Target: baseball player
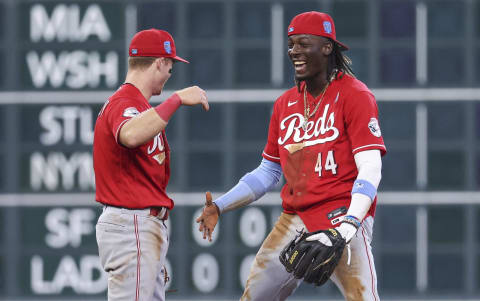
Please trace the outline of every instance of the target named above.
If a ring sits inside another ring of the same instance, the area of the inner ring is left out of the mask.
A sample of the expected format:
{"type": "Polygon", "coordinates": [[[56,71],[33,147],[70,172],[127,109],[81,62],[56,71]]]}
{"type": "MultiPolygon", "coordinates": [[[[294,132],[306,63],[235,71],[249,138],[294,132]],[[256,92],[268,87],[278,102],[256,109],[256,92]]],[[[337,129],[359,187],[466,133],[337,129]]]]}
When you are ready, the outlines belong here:
{"type": "Polygon", "coordinates": [[[96,185],[96,200],[104,205],[103,212],[99,218],[96,227],[96,235],[102,266],[108,274],[108,300],[123,301],[136,301],[165,300],[165,283],[168,277],[164,265],[169,242],[165,221],[174,205],[173,200],[168,197],[166,190],[170,175],[170,150],[164,131],[170,118],[181,105],[192,105],[201,104],[205,110],[209,109],[205,91],[196,86],[179,90],[158,106],[153,107],[148,103],[152,95],[159,95],[170,76],[174,61],[189,62],[177,56],[173,38],[168,32],[155,29],[139,31],[133,38],[129,48],[128,70],[125,82],[107,101],[99,113],[94,131],[93,155],[96,185]]]}
{"type": "MultiPolygon", "coordinates": [[[[378,300],[377,281],[371,246],[373,222],[375,213],[377,188],[381,178],[381,158],[386,152],[378,121],[378,110],[375,98],[367,86],[355,78],[350,67],[350,60],[342,53],[349,48],[336,39],[334,22],[328,14],[311,11],[295,16],[288,27],[288,55],[294,67],[296,86],[287,91],[276,100],[270,122],[267,141],[260,166],[240,179],[236,186],[213,202],[209,196],[202,214],[197,220],[205,238],[210,238],[220,214],[246,205],[258,199],[277,184],[283,174],[286,182],[281,191],[283,211],[273,229],[263,243],[256,256],[241,300],[284,300],[293,293],[302,281],[286,271],[279,259],[280,251],[303,229],[310,232],[334,227],[348,244],[331,278],[347,300],[378,300]]],[[[317,235],[312,235],[309,239],[323,243],[317,235]]]]}

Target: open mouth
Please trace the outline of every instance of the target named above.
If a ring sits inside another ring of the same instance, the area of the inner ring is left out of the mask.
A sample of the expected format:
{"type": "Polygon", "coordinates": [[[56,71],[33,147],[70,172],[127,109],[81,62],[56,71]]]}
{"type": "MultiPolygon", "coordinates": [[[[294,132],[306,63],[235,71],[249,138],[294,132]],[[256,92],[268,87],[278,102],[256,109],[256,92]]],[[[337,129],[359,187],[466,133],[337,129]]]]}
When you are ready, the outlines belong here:
{"type": "Polygon", "coordinates": [[[306,71],[306,62],[304,61],[295,61],[294,64],[295,72],[298,73],[305,73],[306,71]]]}

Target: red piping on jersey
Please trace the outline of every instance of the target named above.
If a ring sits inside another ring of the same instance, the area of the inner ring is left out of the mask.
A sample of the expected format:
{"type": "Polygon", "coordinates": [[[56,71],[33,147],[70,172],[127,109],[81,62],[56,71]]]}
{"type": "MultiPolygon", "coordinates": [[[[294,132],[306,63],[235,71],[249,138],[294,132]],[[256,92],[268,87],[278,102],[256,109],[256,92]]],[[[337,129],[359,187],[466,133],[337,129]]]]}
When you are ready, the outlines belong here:
{"type": "Polygon", "coordinates": [[[372,283],[372,293],[374,297],[374,300],[377,301],[377,298],[375,293],[375,289],[374,276],[373,274],[371,262],[369,254],[366,240],[364,232],[364,228],[362,226],[362,235],[364,240],[365,248],[368,260],[371,275],[372,283]]]}
{"type": "Polygon", "coordinates": [[[363,148],[372,147],[381,147],[382,149],[382,150],[386,151],[386,148],[384,144],[368,144],[370,145],[366,145],[358,147],[352,150],[352,154],[353,153],[358,150],[363,148]]]}
{"type": "Polygon", "coordinates": [[[140,283],[140,262],[141,254],[140,243],[138,227],[138,219],[137,215],[134,215],[134,226],[136,239],[137,247],[137,270],[136,289],[136,294],[135,301],[138,301],[139,299],[140,283]]]}
{"type": "Polygon", "coordinates": [[[273,159],[280,160],[280,158],[279,157],[275,157],[268,154],[264,152],[263,153],[264,155],[268,157],[273,159]]]}

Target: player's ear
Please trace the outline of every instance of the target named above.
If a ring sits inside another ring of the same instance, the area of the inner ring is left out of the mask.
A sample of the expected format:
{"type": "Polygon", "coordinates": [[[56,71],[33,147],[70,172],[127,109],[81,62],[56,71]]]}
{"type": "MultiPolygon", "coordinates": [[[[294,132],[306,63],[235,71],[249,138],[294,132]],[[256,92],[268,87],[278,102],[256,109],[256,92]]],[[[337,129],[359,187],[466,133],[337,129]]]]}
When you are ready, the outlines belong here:
{"type": "MultiPolygon", "coordinates": [[[[158,59],[159,66],[157,67],[162,68],[169,68],[170,64],[170,61],[174,62],[173,61],[171,58],[163,57],[162,57],[158,59]]],[[[173,63],[172,64],[173,66],[173,63]]]]}
{"type": "Polygon", "coordinates": [[[333,45],[331,41],[326,41],[323,45],[322,47],[322,51],[325,56],[326,56],[330,55],[333,50],[333,45]]]}
{"type": "Polygon", "coordinates": [[[160,62],[160,58],[155,58],[152,63],[148,68],[148,69],[152,71],[156,71],[160,70],[160,65],[161,67],[159,60],[160,62]]]}
{"type": "Polygon", "coordinates": [[[173,63],[174,65],[174,60],[170,58],[165,57],[161,57],[162,61],[161,60],[162,67],[160,68],[168,69],[168,73],[172,73],[173,63]]]}
{"type": "Polygon", "coordinates": [[[161,57],[160,59],[160,63],[163,65],[166,65],[167,63],[167,59],[165,57],[161,57]]]}

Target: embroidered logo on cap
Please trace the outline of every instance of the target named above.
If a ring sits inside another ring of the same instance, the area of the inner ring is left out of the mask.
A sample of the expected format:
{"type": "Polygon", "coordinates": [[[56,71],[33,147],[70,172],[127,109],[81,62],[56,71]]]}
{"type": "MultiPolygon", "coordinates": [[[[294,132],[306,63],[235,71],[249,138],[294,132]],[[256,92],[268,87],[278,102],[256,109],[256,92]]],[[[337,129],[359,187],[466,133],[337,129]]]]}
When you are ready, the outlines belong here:
{"type": "Polygon", "coordinates": [[[332,32],[332,27],[330,22],[328,21],[324,21],[323,24],[324,29],[327,34],[331,34],[332,32]]]}
{"type": "Polygon", "coordinates": [[[290,27],[288,30],[289,33],[294,31],[294,27],[290,27]]]}
{"type": "Polygon", "coordinates": [[[138,50],[137,52],[137,49],[132,49],[131,52],[133,54],[137,54],[138,50]]]}
{"type": "Polygon", "coordinates": [[[164,47],[165,51],[169,54],[171,54],[171,46],[170,41],[165,41],[164,43],[164,47]]]}

